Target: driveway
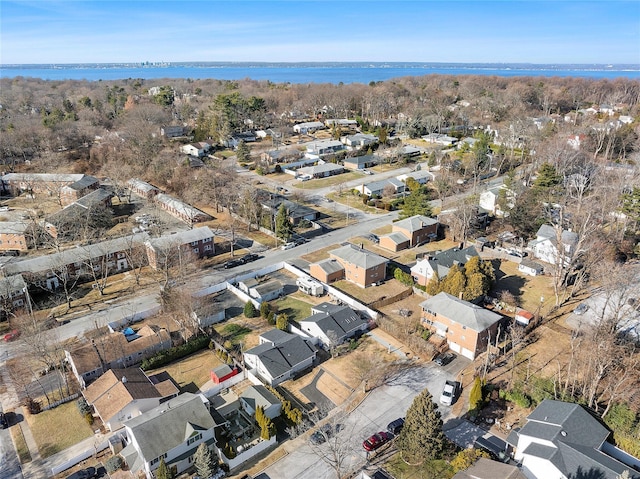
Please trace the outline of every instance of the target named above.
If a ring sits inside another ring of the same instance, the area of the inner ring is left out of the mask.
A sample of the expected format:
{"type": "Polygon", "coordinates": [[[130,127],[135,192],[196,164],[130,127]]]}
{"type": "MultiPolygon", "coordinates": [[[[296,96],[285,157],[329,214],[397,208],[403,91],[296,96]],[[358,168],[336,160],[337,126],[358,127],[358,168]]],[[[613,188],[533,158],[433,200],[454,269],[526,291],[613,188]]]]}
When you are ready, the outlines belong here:
{"type": "MultiPolygon", "coordinates": [[[[373,390],[350,414],[340,421],[345,426],[340,433],[341,448],[347,468],[355,470],[366,463],[366,453],[362,447],[362,441],[378,431],[385,430],[388,423],[405,415],[415,396],[426,387],[437,399],[446,379],[454,379],[451,374],[433,364],[409,366],[382,386],[373,390]]],[[[325,445],[313,448],[307,442],[306,435],[285,443],[284,447],[288,451],[287,455],[263,471],[270,477],[281,479],[312,479],[335,478],[335,472],[320,456],[329,446],[325,445]]],[[[444,422],[451,418],[451,407],[439,406],[444,422]]]]}

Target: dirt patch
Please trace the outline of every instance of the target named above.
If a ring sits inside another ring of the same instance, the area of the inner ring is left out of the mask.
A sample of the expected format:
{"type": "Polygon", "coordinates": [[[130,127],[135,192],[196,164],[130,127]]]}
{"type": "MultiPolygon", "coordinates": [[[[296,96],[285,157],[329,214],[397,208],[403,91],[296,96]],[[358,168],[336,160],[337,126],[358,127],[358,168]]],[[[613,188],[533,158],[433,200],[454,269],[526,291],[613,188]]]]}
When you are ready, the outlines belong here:
{"type": "Polygon", "coordinates": [[[349,295],[365,304],[369,304],[376,301],[395,296],[396,295],[407,289],[407,287],[394,279],[390,279],[383,284],[375,287],[363,288],[355,284],[345,280],[338,281],[333,284],[333,286],[349,295]]]}
{"type": "Polygon", "coordinates": [[[348,388],[332,375],[325,372],[319,379],[317,382],[317,389],[337,406],[341,405],[349,396],[351,394],[352,390],[348,388]]]}

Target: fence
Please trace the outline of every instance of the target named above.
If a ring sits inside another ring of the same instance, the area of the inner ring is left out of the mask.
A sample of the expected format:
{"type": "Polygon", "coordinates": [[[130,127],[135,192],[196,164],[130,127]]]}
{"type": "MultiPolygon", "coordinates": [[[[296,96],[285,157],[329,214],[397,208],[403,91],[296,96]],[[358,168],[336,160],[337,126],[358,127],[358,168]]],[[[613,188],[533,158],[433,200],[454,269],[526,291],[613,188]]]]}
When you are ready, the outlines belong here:
{"type": "Polygon", "coordinates": [[[389,304],[391,304],[411,296],[413,292],[411,287],[393,296],[381,299],[374,302],[370,304],[370,308],[380,308],[389,304]]]}
{"type": "Polygon", "coordinates": [[[247,378],[246,370],[242,368],[238,374],[226,380],[221,383],[215,385],[211,388],[205,391],[201,391],[207,398],[211,398],[223,390],[231,387],[243,381],[247,378]]]}
{"type": "Polygon", "coordinates": [[[58,465],[53,466],[51,469],[52,477],[72,467],[86,459],[108,448],[109,446],[109,441],[108,439],[97,445],[95,445],[93,449],[89,449],[78,455],[58,465]]]}
{"type": "Polygon", "coordinates": [[[42,411],[46,411],[54,408],[59,406],[60,405],[67,403],[78,398],[79,397],[79,393],[75,393],[75,394],[66,397],[42,408],[42,411]]]}

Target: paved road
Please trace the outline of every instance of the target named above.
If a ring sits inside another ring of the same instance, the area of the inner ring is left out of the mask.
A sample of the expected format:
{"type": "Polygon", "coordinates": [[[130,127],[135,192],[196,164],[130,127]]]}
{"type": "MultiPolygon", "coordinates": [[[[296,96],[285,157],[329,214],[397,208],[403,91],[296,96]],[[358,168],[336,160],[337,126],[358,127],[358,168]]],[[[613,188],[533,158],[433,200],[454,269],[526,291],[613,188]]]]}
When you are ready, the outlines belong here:
{"type": "Polygon", "coordinates": [[[11,438],[9,429],[4,430],[0,430],[0,476],[3,479],[23,479],[23,476],[19,461],[11,438]]]}
{"type": "MultiPolygon", "coordinates": [[[[345,467],[355,471],[367,462],[366,453],[362,447],[363,440],[375,433],[386,429],[387,424],[399,417],[403,417],[416,395],[426,387],[437,399],[446,379],[454,379],[455,373],[452,369],[445,370],[433,364],[408,368],[381,387],[374,389],[356,409],[341,422],[344,426],[338,436],[345,459],[345,467]]],[[[319,447],[308,445],[306,434],[283,445],[289,454],[263,471],[272,479],[312,479],[335,478],[335,472],[320,456],[328,450],[326,444],[319,447]]],[[[439,406],[444,422],[452,417],[451,407],[439,406]]],[[[458,365],[452,366],[461,369],[465,361],[461,361],[458,365]]]]}

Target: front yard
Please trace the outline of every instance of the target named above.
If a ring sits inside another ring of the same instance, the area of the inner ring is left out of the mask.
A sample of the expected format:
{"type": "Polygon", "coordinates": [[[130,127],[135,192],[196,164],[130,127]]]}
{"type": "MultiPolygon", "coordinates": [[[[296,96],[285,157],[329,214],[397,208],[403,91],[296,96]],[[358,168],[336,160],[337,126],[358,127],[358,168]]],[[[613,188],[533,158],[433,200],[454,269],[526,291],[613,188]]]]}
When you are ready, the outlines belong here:
{"type": "Polygon", "coordinates": [[[93,435],[94,433],[91,427],[80,413],[74,401],[56,407],[56,408],[33,415],[26,413],[25,418],[29,425],[41,456],[45,458],[57,453],[93,435]]]}

